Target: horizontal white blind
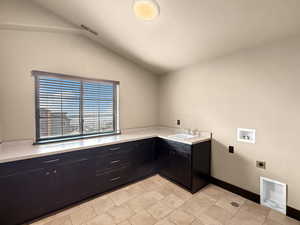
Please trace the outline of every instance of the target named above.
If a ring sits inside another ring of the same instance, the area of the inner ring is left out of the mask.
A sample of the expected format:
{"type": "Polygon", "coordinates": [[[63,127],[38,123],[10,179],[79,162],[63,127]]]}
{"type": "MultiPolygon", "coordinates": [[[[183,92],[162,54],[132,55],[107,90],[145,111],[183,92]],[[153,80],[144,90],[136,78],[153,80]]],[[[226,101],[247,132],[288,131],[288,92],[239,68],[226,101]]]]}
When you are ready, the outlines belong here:
{"type": "Polygon", "coordinates": [[[112,133],[116,131],[116,119],[117,115],[116,108],[116,83],[110,82],[102,82],[87,80],[76,80],[60,78],[42,75],[44,76],[36,76],[36,82],[37,132],[37,142],[47,140],[52,140],[61,139],[69,137],[80,137],[90,135],[112,133]]]}
{"type": "Polygon", "coordinates": [[[94,82],[84,82],[83,85],[83,132],[86,134],[98,133],[107,132],[112,132],[114,128],[113,124],[114,122],[114,91],[113,84],[105,84],[94,82]]]}

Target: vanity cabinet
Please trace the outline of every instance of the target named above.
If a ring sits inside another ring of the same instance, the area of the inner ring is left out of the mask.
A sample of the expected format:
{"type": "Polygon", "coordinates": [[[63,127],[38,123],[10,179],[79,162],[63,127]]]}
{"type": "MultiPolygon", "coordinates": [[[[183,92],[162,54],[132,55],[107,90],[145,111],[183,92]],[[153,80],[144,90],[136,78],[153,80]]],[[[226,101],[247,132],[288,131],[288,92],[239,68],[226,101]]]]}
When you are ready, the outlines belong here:
{"type": "Polygon", "coordinates": [[[164,139],[160,139],[158,142],[157,149],[159,153],[159,173],[163,176],[168,178],[190,189],[191,181],[191,169],[190,171],[191,163],[191,153],[188,145],[164,139]]]}
{"type": "Polygon", "coordinates": [[[117,187],[155,173],[154,150],[155,138],[143,140],[82,150],[49,156],[0,164],[0,224],[11,225],[16,225],[33,219],[87,198],[113,189],[117,187]]]}
{"type": "Polygon", "coordinates": [[[211,144],[210,141],[198,143],[199,144],[191,145],[185,144],[169,140],[159,139],[158,142],[157,147],[159,162],[159,174],[179,184],[187,189],[193,193],[197,192],[201,188],[208,184],[210,175],[211,144]]]}
{"type": "Polygon", "coordinates": [[[205,185],[210,174],[210,142],[205,142],[194,145],[189,145],[158,138],[147,139],[75,151],[43,157],[0,164],[0,225],[17,225],[36,218],[92,196],[109,191],[118,187],[154,174],[158,172],[162,175],[172,180],[188,189],[192,192],[195,192],[205,185]]]}
{"type": "Polygon", "coordinates": [[[52,156],[1,164],[0,169],[0,224],[10,225],[11,224],[19,224],[30,219],[35,218],[44,214],[63,207],[72,203],[83,199],[91,194],[91,175],[92,169],[90,166],[90,161],[88,154],[79,152],[68,153],[52,156]]]}
{"type": "Polygon", "coordinates": [[[157,172],[156,160],[155,155],[155,148],[157,140],[156,138],[151,138],[153,139],[149,139],[138,141],[136,142],[135,149],[133,153],[132,163],[132,176],[130,176],[130,180],[135,180],[148,176],[157,172]]]}
{"type": "Polygon", "coordinates": [[[54,170],[54,176],[56,176],[55,188],[53,188],[57,197],[53,199],[57,199],[57,207],[60,208],[64,205],[67,205],[73,202],[76,202],[86,198],[87,197],[92,194],[92,169],[91,164],[92,160],[88,157],[78,157],[78,158],[59,164],[54,170]]]}
{"type": "Polygon", "coordinates": [[[33,170],[25,171],[20,171],[16,173],[5,176],[0,177],[0,219],[0,224],[6,225],[13,224],[17,224],[24,221],[29,218],[33,218],[38,216],[44,213],[43,205],[45,200],[46,200],[45,191],[49,186],[48,178],[46,174],[46,170],[42,168],[38,168],[33,170]]]}

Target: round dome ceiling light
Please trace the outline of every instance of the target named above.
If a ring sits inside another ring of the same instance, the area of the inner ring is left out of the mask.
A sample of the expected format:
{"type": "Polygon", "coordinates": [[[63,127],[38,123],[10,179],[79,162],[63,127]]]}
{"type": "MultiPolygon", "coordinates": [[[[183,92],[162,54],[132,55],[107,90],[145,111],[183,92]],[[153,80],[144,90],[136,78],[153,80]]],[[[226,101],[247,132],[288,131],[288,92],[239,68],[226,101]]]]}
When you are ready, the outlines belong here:
{"type": "Polygon", "coordinates": [[[154,0],[135,0],[134,2],[133,9],[135,14],[137,18],[144,20],[152,20],[156,18],[159,14],[159,12],[160,12],[158,3],[154,0]]]}

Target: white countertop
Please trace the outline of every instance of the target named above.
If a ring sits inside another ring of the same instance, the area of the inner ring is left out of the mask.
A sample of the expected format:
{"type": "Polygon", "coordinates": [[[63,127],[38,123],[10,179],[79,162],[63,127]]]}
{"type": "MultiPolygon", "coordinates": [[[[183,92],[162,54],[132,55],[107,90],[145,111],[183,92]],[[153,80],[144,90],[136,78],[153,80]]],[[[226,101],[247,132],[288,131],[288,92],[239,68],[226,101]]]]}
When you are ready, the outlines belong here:
{"type": "Polygon", "coordinates": [[[143,128],[126,130],[119,135],[108,136],[104,137],[90,138],[49,144],[35,145],[32,144],[32,140],[19,141],[5,142],[0,145],[0,163],[10,162],[15,161],[51,155],[68,152],[85,149],[93,147],[97,147],[144,139],[158,137],[175,141],[191,145],[194,144],[209,140],[211,139],[211,132],[200,132],[200,135],[196,137],[188,139],[179,139],[171,138],[168,136],[178,133],[180,133],[178,129],[159,127],[157,128],[143,128]]]}

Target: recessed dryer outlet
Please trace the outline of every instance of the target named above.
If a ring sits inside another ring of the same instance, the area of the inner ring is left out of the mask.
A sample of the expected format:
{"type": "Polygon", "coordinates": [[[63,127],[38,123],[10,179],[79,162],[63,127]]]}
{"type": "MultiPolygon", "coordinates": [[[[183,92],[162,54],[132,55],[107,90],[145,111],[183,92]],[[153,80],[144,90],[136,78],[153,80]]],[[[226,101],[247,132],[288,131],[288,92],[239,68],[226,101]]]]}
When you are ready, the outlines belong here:
{"type": "Polygon", "coordinates": [[[263,177],[260,177],[260,203],[264,206],[271,208],[280,212],[284,214],[286,214],[287,202],[287,185],[283,183],[267,178],[263,177]]]}
{"type": "Polygon", "coordinates": [[[256,140],[256,130],[254,129],[238,128],[237,131],[237,139],[239,142],[243,142],[255,144],[256,140]]]}

